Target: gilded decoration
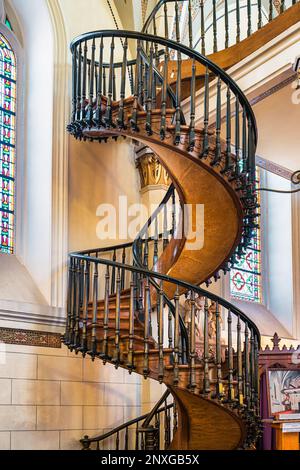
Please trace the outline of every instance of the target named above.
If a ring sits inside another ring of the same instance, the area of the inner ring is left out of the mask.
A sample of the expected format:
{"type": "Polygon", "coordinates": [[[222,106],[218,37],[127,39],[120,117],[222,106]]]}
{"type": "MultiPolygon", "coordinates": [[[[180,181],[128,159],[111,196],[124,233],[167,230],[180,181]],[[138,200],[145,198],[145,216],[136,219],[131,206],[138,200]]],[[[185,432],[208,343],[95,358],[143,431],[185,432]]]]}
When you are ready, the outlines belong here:
{"type": "Polygon", "coordinates": [[[149,186],[155,186],[159,185],[168,186],[170,185],[170,180],[169,176],[167,172],[160,163],[158,159],[154,153],[147,148],[143,148],[137,152],[136,165],[139,171],[141,180],[141,189],[147,188],[149,186]]]}

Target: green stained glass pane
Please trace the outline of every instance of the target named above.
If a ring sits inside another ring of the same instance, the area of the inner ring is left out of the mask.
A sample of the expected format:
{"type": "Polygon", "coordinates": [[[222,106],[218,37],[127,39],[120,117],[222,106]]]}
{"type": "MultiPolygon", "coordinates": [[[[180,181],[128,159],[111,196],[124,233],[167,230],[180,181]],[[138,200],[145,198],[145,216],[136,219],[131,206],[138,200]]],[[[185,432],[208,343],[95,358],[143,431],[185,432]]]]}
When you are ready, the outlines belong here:
{"type": "Polygon", "coordinates": [[[8,28],[12,31],[13,31],[13,30],[10,20],[9,21],[8,17],[6,17],[5,23],[8,28]]]}

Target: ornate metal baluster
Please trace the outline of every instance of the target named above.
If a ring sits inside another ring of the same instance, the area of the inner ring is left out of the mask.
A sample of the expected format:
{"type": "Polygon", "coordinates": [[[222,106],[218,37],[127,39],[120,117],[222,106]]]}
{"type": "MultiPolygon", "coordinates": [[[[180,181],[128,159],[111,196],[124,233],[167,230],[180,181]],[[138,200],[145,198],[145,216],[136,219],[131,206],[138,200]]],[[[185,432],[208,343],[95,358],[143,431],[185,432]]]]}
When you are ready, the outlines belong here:
{"type": "Polygon", "coordinates": [[[155,220],[155,229],[154,240],[153,257],[153,266],[155,266],[157,264],[158,260],[158,241],[159,237],[158,230],[158,219],[156,215],[155,220]]]}
{"type": "Polygon", "coordinates": [[[87,332],[88,314],[89,292],[90,269],[90,264],[88,261],[84,261],[84,276],[83,299],[83,311],[82,326],[82,330],[81,345],[80,350],[83,354],[84,358],[87,350],[87,332]]]}
{"type": "Polygon", "coordinates": [[[113,92],[112,97],[113,101],[116,101],[116,79],[115,66],[113,66],[113,92]]]}
{"type": "Polygon", "coordinates": [[[173,435],[174,435],[178,428],[178,415],[176,403],[174,400],[173,411],[173,435]]]}
{"type": "Polygon", "coordinates": [[[137,39],[137,55],[136,64],[135,77],[134,96],[134,100],[132,113],[132,117],[130,122],[131,124],[132,130],[137,131],[139,130],[137,123],[138,115],[139,94],[140,84],[140,74],[141,52],[141,41],[137,39]]]}
{"type": "Polygon", "coordinates": [[[245,400],[247,405],[249,408],[250,402],[250,391],[249,372],[250,368],[249,363],[249,332],[247,324],[245,324],[245,333],[244,354],[244,380],[245,400]]]}
{"type": "MultiPolygon", "coordinates": [[[[201,23],[201,51],[202,55],[205,55],[206,53],[205,34],[205,25],[204,6],[204,0],[200,0],[200,5],[201,23]]],[[[190,8],[190,17],[192,17],[191,14],[191,5],[190,8]]]]}
{"type": "Polygon", "coordinates": [[[238,394],[237,398],[240,405],[243,405],[244,401],[243,391],[242,364],[242,358],[241,337],[241,325],[240,316],[238,316],[237,327],[237,376],[238,390],[238,394]]]}
{"type": "Polygon", "coordinates": [[[72,347],[75,342],[75,337],[76,315],[76,285],[77,281],[76,276],[76,260],[73,258],[71,258],[71,262],[72,282],[71,303],[71,317],[69,343],[69,345],[72,351],[72,347]]]}
{"type": "Polygon", "coordinates": [[[239,114],[240,106],[239,102],[238,97],[236,97],[235,108],[235,152],[236,156],[235,171],[235,175],[238,179],[241,170],[240,165],[240,125],[239,114]]]}
{"type": "Polygon", "coordinates": [[[133,273],[132,275],[132,280],[130,286],[130,296],[129,319],[129,345],[127,363],[127,368],[129,369],[129,373],[131,373],[134,369],[135,368],[134,363],[134,331],[135,309],[135,296],[136,282],[135,284],[133,273]]]}
{"type": "Polygon", "coordinates": [[[144,247],[144,251],[143,264],[146,269],[148,268],[149,254],[149,248],[148,231],[145,236],[144,247]]]}
{"type": "Polygon", "coordinates": [[[116,365],[116,369],[120,363],[120,325],[121,303],[121,282],[120,271],[119,267],[117,272],[116,289],[115,311],[115,353],[112,362],[116,365]]]}
{"type": "Polygon", "coordinates": [[[91,351],[90,353],[93,359],[95,358],[97,351],[97,324],[98,302],[98,265],[95,261],[94,265],[93,284],[93,300],[92,298],[93,306],[92,328],[91,343],[91,351]]]}
{"type": "Polygon", "coordinates": [[[128,41],[126,37],[123,46],[123,59],[121,77],[121,85],[120,94],[119,111],[117,121],[118,126],[120,129],[124,129],[126,127],[124,121],[124,104],[126,85],[127,62],[128,41]]]}
{"type": "Polygon", "coordinates": [[[94,85],[95,65],[95,52],[96,48],[95,43],[95,38],[93,38],[92,47],[92,55],[90,69],[90,79],[89,86],[90,84],[89,93],[89,100],[87,118],[88,124],[91,128],[92,127],[93,123],[93,117],[94,97],[94,85]]]}
{"type": "Polygon", "coordinates": [[[150,320],[149,322],[150,308],[150,295],[149,278],[147,277],[145,281],[144,292],[144,357],[143,374],[145,378],[147,378],[149,374],[149,326],[150,320]]]}
{"type": "Polygon", "coordinates": [[[163,249],[164,251],[167,246],[169,241],[168,236],[168,225],[167,208],[167,204],[164,204],[163,213],[163,249]]]}
{"type": "Polygon", "coordinates": [[[189,138],[189,151],[193,151],[194,150],[195,142],[195,108],[196,96],[195,98],[196,90],[196,64],[194,59],[192,62],[191,89],[190,92],[191,93],[190,114],[189,138]]]}
{"type": "Polygon", "coordinates": [[[131,64],[129,68],[129,77],[130,85],[130,89],[132,96],[134,93],[134,82],[133,78],[134,74],[133,69],[133,65],[131,64]]]}
{"type": "MultiPolygon", "coordinates": [[[[112,268],[111,285],[111,294],[113,295],[115,292],[115,285],[116,275],[115,277],[116,269],[114,265],[112,268]]],[[[112,261],[115,262],[116,262],[116,250],[114,250],[113,253],[113,257],[112,261]]]]}
{"type": "Polygon", "coordinates": [[[204,128],[203,145],[203,149],[201,157],[205,158],[208,154],[209,146],[208,132],[209,118],[209,72],[208,67],[206,67],[205,80],[204,102],[204,128]]]}
{"type": "Polygon", "coordinates": [[[240,0],[236,0],[236,22],[237,26],[236,35],[236,43],[238,44],[240,41],[241,37],[240,20],[240,0]]]}
{"type": "Polygon", "coordinates": [[[212,162],[211,161],[211,166],[219,164],[221,159],[221,79],[222,78],[218,77],[217,88],[217,93],[216,114],[216,143],[215,156],[212,162]]]}
{"type": "Polygon", "coordinates": [[[210,388],[209,367],[209,319],[208,300],[206,296],[205,298],[204,313],[204,355],[203,353],[204,359],[204,369],[203,390],[203,396],[208,397],[210,393],[210,388]]]}
{"type": "Polygon", "coordinates": [[[116,437],[116,449],[114,449],[118,451],[119,449],[120,439],[120,435],[118,430],[116,437]]]}
{"type": "MultiPolygon", "coordinates": [[[[154,43],[155,57],[155,65],[158,66],[159,62],[158,44],[157,42],[154,43]]],[[[154,16],[153,21],[153,32],[154,36],[157,36],[156,16],[154,16]]]]}
{"type": "Polygon", "coordinates": [[[103,337],[102,352],[100,356],[100,357],[105,359],[107,357],[108,349],[108,341],[109,319],[109,289],[110,277],[109,268],[107,265],[107,268],[105,278],[105,287],[104,306],[104,310],[103,331],[104,332],[103,337]]]}
{"type": "Polygon", "coordinates": [[[164,8],[164,28],[165,38],[168,39],[169,39],[169,35],[168,20],[168,11],[167,4],[165,1],[164,8]]]}
{"type": "MultiPolygon", "coordinates": [[[[77,103],[77,79],[78,75],[77,60],[78,53],[77,46],[75,46],[75,47],[72,54],[72,69],[73,67],[72,76],[72,121],[73,123],[76,119],[77,103]]],[[[80,56],[79,59],[80,61],[80,56]]]]}
{"type": "Polygon", "coordinates": [[[251,0],[247,0],[247,15],[248,21],[247,36],[249,37],[251,35],[252,31],[252,7],[251,0]]]}
{"type": "Polygon", "coordinates": [[[173,191],[172,194],[172,232],[171,230],[172,236],[174,236],[176,227],[176,198],[175,191],[173,191]]]}
{"type": "Polygon", "coordinates": [[[171,349],[173,348],[173,326],[172,319],[173,319],[171,310],[169,308],[168,315],[168,348],[171,349]]]}
{"type": "Polygon", "coordinates": [[[218,52],[217,35],[217,13],[216,4],[216,0],[213,0],[213,51],[214,53],[218,52]]]}
{"type": "Polygon", "coordinates": [[[144,64],[142,60],[140,60],[139,67],[139,78],[140,76],[139,82],[138,101],[141,106],[145,105],[144,104],[143,100],[144,78],[144,64]]]}
{"type": "Polygon", "coordinates": [[[169,447],[170,441],[170,425],[168,412],[167,405],[167,401],[165,401],[164,404],[164,409],[165,407],[164,414],[164,450],[165,450],[169,447]]]}
{"type": "Polygon", "coordinates": [[[173,382],[175,386],[177,386],[179,381],[179,297],[180,299],[179,293],[179,289],[177,285],[176,293],[174,298],[175,304],[175,315],[174,336],[174,377],[173,382]]]}
{"type": "Polygon", "coordinates": [[[171,442],[171,419],[170,408],[168,408],[167,411],[167,424],[168,436],[167,445],[168,443],[167,447],[169,447],[171,442]]]}
{"type": "Polygon", "coordinates": [[[216,370],[217,376],[217,381],[216,394],[219,399],[222,398],[223,394],[222,374],[221,353],[221,334],[220,315],[219,304],[220,303],[216,302],[216,310],[215,314],[216,324],[216,362],[217,372],[216,370]]]}
{"type": "Polygon", "coordinates": [[[262,27],[262,0],[258,0],[258,29],[261,29],[262,27]]]}
{"type": "Polygon", "coordinates": [[[251,182],[255,182],[256,174],[255,154],[255,150],[253,142],[253,130],[251,121],[248,117],[248,152],[247,165],[247,169],[249,173],[249,178],[251,182]]]}
{"type": "Polygon", "coordinates": [[[226,120],[226,154],[225,169],[224,167],[225,172],[227,172],[232,169],[231,154],[231,94],[230,87],[228,84],[227,91],[227,99],[226,120]]]}
{"type": "Polygon", "coordinates": [[[250,405],[251,409],[255,410],[255,360],[254,339],[254,334],[252,328],[250,331],[250,405]]]}
{"type": "Polygon", "coordinates": [[[86,104],[87,106],[86,100],[87,80],[87,53],[88,49],[87,45],[87,41],[85,41],[84,48],[83,67],[83,71],[82,90],[82,94],[81,99],[82,97],[81,106],[81,117],[82,121],[84,121],[86,116],[86,104]]]}
{"type": "Polygon", "coordinates": [[[67,345],[71,344],[70,339],[71,334],[72,316],[72,289],[73,281],[72,264],[73,262],[71,257],[69,260],[68,278],[67,303],[67,320],[65,334],[64,339],[64,343],[67,345]]]}
{"type": "MultiPolygon", "coordinates": [[[[177,53],[177,70],[176,93],[176,100],[175,123],[175,134],[174,145],[178,145],[180,142],[181,133],[180,135],[181,128],[181,68],[182,64],[181,53],[179,50],[177,53]]],[[[180,41],[180,31],[179,18],[178,7],[178,3],[176,0],[175,5],[175,22],[176,40],[178,44],[180,41]]]]}
{"type": "MultiPolygon", "coordinates": [[[[97,98],[98,82],[98,64],[99,63],[95,62],[94,73],[94,78],[95,88],[94,86],[95,92],[95,108],[97,105],[97,98]]],[[[96,51],[95,52],[96,54],[96,51]]]]}
{"type": "MultiPolygon", "coordinates": [[[[121,290],[124,290],[125,284],[125,272],[126,274],[125,268],[122,268],[121,273],[121,290]]],[[[123,248],[122,255],[122,264],[125,265],[126,259],[126,250],[127,249],[123,248]]]]}
{"type": "Polygon", "coordinates": [[[165,47],[164,62],[163,78],[162,89],[161,114],[160,136],[161,140],[165,140],[166,130],[166,120],[167,102],[167,98],[168,76],[168,70],[169,54],[169,50],[167,46],[165,47]]]}
{"type": "Polygon", "coordinates": [[[196,356],[195,343],[196,338],[195,321],[195,293],[193,290],[191,293],[191,314],[190,337],[190,385],[190,389],[192,393],[195,393],[196,383],[196,377],[195,360],[196,356]]]}
{"type": "Polygon", "coordinates": [[[153,42],[151,42],[150,49],[149,67],[148,80],[147,90],[146,103],[147,116],[146,117],[146,130],[148,134],[148,135],[152,135],[152,118],[151,120],[152,114],[152,108],[153,86],[153,81],[154,83],[153,76],[153,69],[154,53],[153,42]]]}
{"type": "Polygon", "coordinates": [[[98,127],[102,126],[102,110],[101,108],[102,104],[103,72],[103,51],[104,47],[103,42],[103,37],[101,37],[100,45],[99,60],[99,68],[97,84],[97,102],[95,118],[98,127]]]}
{"type": "Polygon", "coordinates": [[[107,89],[106,74],[106,67],[103,67],[103,95],[106,96],[107,94],[107,89]]]}
{"type": "Polygon", "coordinates": [[[81,102],[82,82],[82,46],[80,42],[79,47],[78,56],[77,85],[77,120],[79,121],[81,118],[81,102]]]}
{"type": "Polygon", "coordinates": [[[255,383],[255,389],[254,404],[256,413],[259,417],[260,412],[259,401],[259,353],[258,340],[256,335],[255,334],[254,343],[254,363],[255,383]]]}
{"type": "Polygon", "coordinates": [[[76,275],[76,301],[75,306],[76,304],[75,311],[75,327],[74,342],[73,346],[76,350],[80,343],[80,313],[81,309],[80,300],[81,278],[81,260],[77,260],[76,275]]]}
{"type": "Polygon", "coordinates": [[[229,15],[228,4],[228,0],[225,0],[225,48],[228,48],[229,46],[229,15]]]}
{"type": "Polygon", "coordinates": [[[242,121],[242,149],[243,169],[243,173],[246,173],[247,171],[247,166],[248,168],[247,161],[247,124],[246,111],[244,106],[243,108],[242,121]]]}
{"type": "Polygon", "coordinates": [[[108,90],[107,103],[106,111],[104,119],[106,126],[109,128],[113,126],[112,117],[112,107],[113,89],[113,85],[114,63],[114,58],[115,40],[113,35],[111,42],[110,50],[110,54],[109,76],[108,90]]]}
{"type": "Polygon", "coordinates": [[[232,318],[231,309],[230,311],[229,309],[227,318],[228,328],[228,398],[229,402],[233,401],[234,399],[233,375],[233,356],[232,335],[232,318]]]}
{"type": "Polygon", "coordinates": [[[164,374],[164,353],[163,349],[164,343],[164,307],[164,300],[163,283],[161,280],[160,287],[157,304],[158,320],[158,334],[159,356],[159,366],[158,379],[161,384],[163,382],[164,374]]]}

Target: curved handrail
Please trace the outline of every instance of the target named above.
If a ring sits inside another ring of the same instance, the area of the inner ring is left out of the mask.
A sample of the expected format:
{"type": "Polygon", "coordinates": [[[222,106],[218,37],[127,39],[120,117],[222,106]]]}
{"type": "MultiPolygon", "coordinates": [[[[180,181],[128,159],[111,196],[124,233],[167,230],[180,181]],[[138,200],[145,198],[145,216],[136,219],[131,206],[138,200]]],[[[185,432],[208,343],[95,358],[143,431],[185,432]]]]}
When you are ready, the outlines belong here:
{"type": "Polygon", "coordinates": [[[166,391],[160,399],[156,404],[152,410],[148,415],[145,420],[142,426],[143,428],[147,428],[149,425],[155,414],[158,413],[160,408],[165,401],[166,403],[167,398],[169,397],[171,393],[169,389],[166,390],[166,391]]]}
{"type": "Polygon", "coordinates": [[[88,448],[92,443],[99,443],[122,431],[143,421],[144,421],[141,428],[140,427],[141,431],[149,425],[155,414],[161,413],[165,411],[174,407],[174,403],[167,404],[166,406],[161,406],[166,400],[171,393],[168,389],[151,411],[136,418],[132,419],[101,435],[92,437],[90,438],[86,436],[80,440],[80,442],[84,448],[88,448]]]}
{"type": "Polygon", "coordinates": [[[84,256],[76,253],[72,253],[68,256],[75,258],[117,268],[126,270],[131,272],[135,272],[148,277],[161,280],[165,282],[172,283],[182,288],[186,291],[192,290],[201,296],[206,297],[211,300],[218,303],[220,305],[233,313],[243,321],[251,326],[257,337],[260,347],[260,333],[257,327],[253,321],[247,317],[245,313],[237,307],[228,301],[219,296],[208,291],[198,286],[193,285],[179,279],[174,278],[170,276],[151,271],[146,269],[108,260],[84,256]]]}
{"type": "Polygon", "coordinates": [[[200,63],[205,67],[206,67],[217,76],[219,76],[225,84],[229,86],[234,95],[239,98],[240,105],[246,109],[247,115],[251,123],[251,128],[253,132],[254,144],[255,148],[253,153],[255,156],[255,149],[257,145],[258,133],[256,119],[252,108],[247,98],[244,93],[234,80],[221,68],[205,56],[197,52],[182,44],[180,44],[172,40],[148,34],[124,30],[100,30],[96,31],[92,31],[78,36],[71,43],[71,50],[74,54],[75,48],[81,43],[93,39],[112,37],[116,38],[125,37],[141,41],[156,43],[158,43],[167,48],[171,48],[178,52],[191,58],[200,63]]]}

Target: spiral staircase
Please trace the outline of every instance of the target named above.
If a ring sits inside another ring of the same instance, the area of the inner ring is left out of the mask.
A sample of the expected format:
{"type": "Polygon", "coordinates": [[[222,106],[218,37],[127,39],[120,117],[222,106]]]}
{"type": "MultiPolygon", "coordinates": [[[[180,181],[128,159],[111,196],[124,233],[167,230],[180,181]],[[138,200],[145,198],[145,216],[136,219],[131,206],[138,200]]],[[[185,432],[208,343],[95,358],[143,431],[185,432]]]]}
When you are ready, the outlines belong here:
{"type": "Polygon", "coordinates": [[[270,1],[267,19],[261,1],[256,4],[258,22],[254,28],[251,2],[246,2],[247,22],[245,37],[240,22],[240,1],[235,12],[237,34],[232,41],[229,2],[224,3],[225,26],[220,28],[216,1],[211,2],[212,18],[212,35],[209,41],[204,18],[204,3],[200,2],[200,54],[193,46],[195,20],[191,1],[160,0],[140,32],[107,30],[83,34],[71,43],[73,84],[72,116],[67,131],[77,139],[99,142],[125,137],[150,147],[170,176],[172,183],[164,199],[132,243],[70,254],[69,267],[67,321],[64,342],[71,351],[102,360],[167,385],[167,392],[149,414],[124,424],[105,435],[82,439],[83,448],[88,449],[113,437],[117,449],[121,448],[121,433],[125,449],[130,448],[129,430],[135,428],[134,449],[253,449],[260,433],[258,359],[260,335],[256,325],[234,305],[200,287],[218,279],[222,270],[226,273],[248,246],[258,223],[258,206],[255,188],[255,158],[257,132],[254,114],[244,94],[224,70],[261,45],[285,25],[300,14],[299,5],[293,1],[289,9],[283,1],[279,10],[270,1]],[[204,208],[204,217],[198,231],[202,236],[200,241],[190,239],[199,205],[204,208]],[[186,13],[185,37],[181,37],[181,14],[186,13]]]}

